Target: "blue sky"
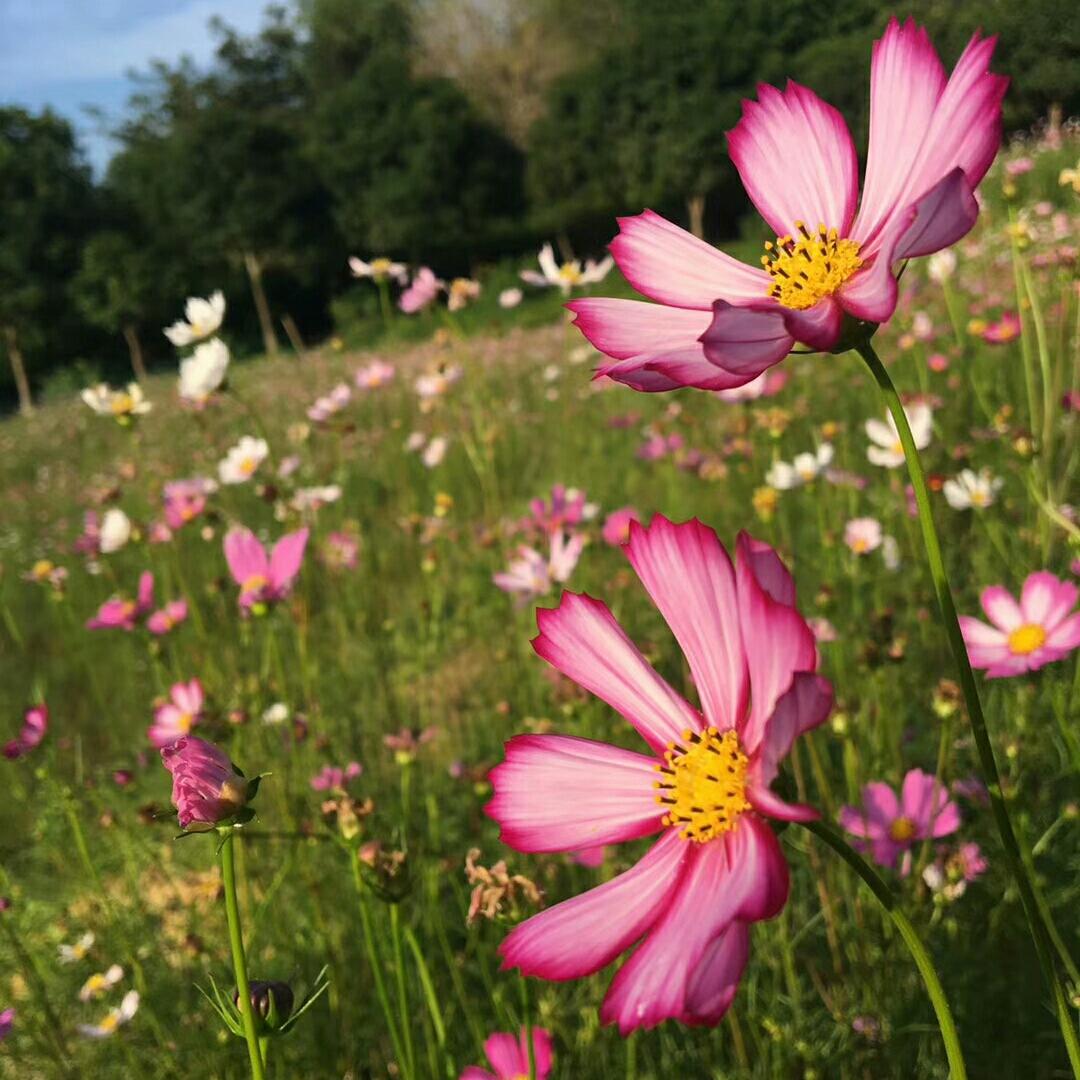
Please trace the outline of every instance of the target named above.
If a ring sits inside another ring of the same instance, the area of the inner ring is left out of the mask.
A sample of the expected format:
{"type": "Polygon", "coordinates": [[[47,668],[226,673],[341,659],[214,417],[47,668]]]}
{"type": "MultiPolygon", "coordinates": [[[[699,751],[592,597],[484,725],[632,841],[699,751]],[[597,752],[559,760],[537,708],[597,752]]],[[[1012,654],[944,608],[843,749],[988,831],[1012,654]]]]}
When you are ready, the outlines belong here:
{"type": "Polygon", "coordinates": [[[93,165],[100,172],[112,151],[111,143],[98,129],[98,124],[84,113],[84,105],[100,106],[113,118],[121,114],[131,86],[125,72],[144,69],[153,58],[174,61],[186,54],[203,64],[213,55],[214,40],[206,26],[216,14],[243,32],[257,29],[268,0],[0,0],[0,103],[39,109],[48,105],[72,121],[93,165]]]}

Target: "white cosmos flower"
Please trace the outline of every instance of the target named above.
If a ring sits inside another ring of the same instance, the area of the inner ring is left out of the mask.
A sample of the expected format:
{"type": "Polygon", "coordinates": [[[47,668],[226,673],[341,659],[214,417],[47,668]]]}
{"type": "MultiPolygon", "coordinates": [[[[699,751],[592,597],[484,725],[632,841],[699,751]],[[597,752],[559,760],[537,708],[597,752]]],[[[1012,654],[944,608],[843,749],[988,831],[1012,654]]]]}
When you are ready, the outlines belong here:
{"type": "Polygon", "coordinates": [[[110,1010],[98,1025],[78,1025],[78,1031],[84,1036],[90,1038],[105,1038],[114,1034],[120,1026],[130,1021],[135,1015],[139,1006],[139,993],[135,990],[131,990],[124,996],[119,1007],[110,1010]]]}
{"type": "Polygon", "coordinates": [[[146,399],[138,383],[133,382],[128,384],[126,390],[112,390],[107,383],[101,383],[83,390],[81,394],[82,401],[98,415],[112,416],[123,424],[133,416],[145,414],[151,410],[152,406],[146,399]]]}
{"type": "Polygon", "coordinates": [[[268,445],[264,439],[245,436],[228,451],[225,458],[218,465],[219,478],[223,484],[240,484],[250,480],[269,453],[268,445]]]}
{"type": "Polygon", "coordinates": [[[130,520],[124,511],[117,507],[113,507],[104,512],[99,531],[99,546],[101,553],[108,554],[116,551],[125,546],[131,537],[132,527],[130,520]]]}
{"type": "Polygon", "coordinates": [[[512,287],[501,291],[498,298],[499,306],[504,309],[511,309],[517,307],[521,302],[523,298],[523,293],[520,288],[512,287]]]}
{"type": "Polygon", "coordinates": [[[84,959],[95,943],[95,934],[91,931],[86,931],[73,945],[63,944],[58,946],[59,961],[64,964],[70,964],[84,959]]]}
{"type": "Polygon", "coordinates": [[[957,263],[956,255],[952,249],[946,248],[930,256],[927,265],[928,275],[932,281],[940,284],[949,279],[955,271],[957,263]]]}
{"type": "Polygon", "coordinates": [[[90,976],[83,985],[78,994],[79,1000],[85,1002],[98,998],[123,978],[124,972],[120,965],[114,964],[103,973],[96,973],[90,976]]]}
{"type": "Polygon", "coordinates": [[[977,473],[970,469],[964,469],[954,478],[946,480],[943,486],[943,492],[950,507],[956,510],[983,509],[992,505],[1003,482],[1002,478],[994,477],[988,470],[984,469],[977,473]]]}
{"type": "Polygon", "coordinates": [[[612,257],[608,256],[598,262],[594,260],[587,260],[583,268],[580,260],[571,260],[560,264],[556,261],[552,245],[547,242],[538,254],[539,271],[527,270],[521,272],[520,277],[529,284],[544,287],[550,286],[557,287],[566,295],[576,286],[596,283],[604,279],[613,267],[614,261],[612,257]]]}
{"type": "Polygon", "coordinates": [[[832,443],[821,443],[815,452],[805,452],[796,456],[791,464],[781,461],[775,462],[770,468],[765,478],[767,484],[777,490],[789,490],[800,485],[812,483],[833,460],[834,451],[832,443]]]}
{"type": "Polygon", "coordinates": [[[180,361],[179,394],[182,399],[198,403],[204,402],[223,383],[230,360],[230,352],[225,343],[216,337],[197,346],[192,354],[180,361]]]}
{"type": "Polygon", "coordinates": [[[894,571],[898,569],[901,563],[901,559],[899,545],[895,537],[891,535],[885,535],[882,540],[881,548],[883,561],[886,568],[890,571],[894,571]]]}
{"type": "MultiPolygon", "coordinates": [[[[865,425],[866,433],[872,444],[867,450],[867,457],[872,464],[888,468],[896,468],[902,466],[906,460],[895,423],[890,415],[883,421],[875,418],[867,421],[865,425]]],[[[916,447],[921,450],[930,444],[932,432],[932,410],[924,403],[916,403],[904,409],[916,447]]]]}
{"type": "Polygon", "coordinates": [[[436,467],[443,461],[448,447],[448,439],[443,436],[436,436],[428,442],[421,455],[422,462],[429,469],[436,467]]]}
{"type": "Polygon", "coordinates": [[[339,485],[325,485],[297,489],[292,498],[292,507],[299,511],[315,511],[323,506],[337,501],[341,498],[342,490],[339,485]]]}
{"type": "Polygon", "coordinates": [[[219,289],[208,298],[190,297],[186,302],[184,320],[179,320],[164,330],[165,335],[175,347],[183,347],[208,337],[216,332],[222,324],[226,308],[226,302],[223,294],[219,289]]]}
{"type": "Polygon", "coordinates": [[[407,276],[407,267],[403,264],[395,262],[386,257],[375,257],[368,263],[355,256],[348,260],[349,268],[355,278],[370,278],[376,281],[392,278],[399,283],[403,283],[407,276]]]}

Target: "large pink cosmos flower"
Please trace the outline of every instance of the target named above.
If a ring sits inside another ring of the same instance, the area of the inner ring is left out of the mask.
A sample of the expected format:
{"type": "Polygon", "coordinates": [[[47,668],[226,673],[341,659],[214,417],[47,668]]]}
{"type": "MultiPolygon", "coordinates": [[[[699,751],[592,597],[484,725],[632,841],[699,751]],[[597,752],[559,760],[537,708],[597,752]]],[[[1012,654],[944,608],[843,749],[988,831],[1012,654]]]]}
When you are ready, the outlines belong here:
{"type": "MultiPolygon", "coordinates": [[[[467,1066],[458,1080],[521,1080],[528,1077],[530,1072],[527,1032],[523,1030],[517,1038],[511,1033],[495,1032],[484,1042],[484,1049],[493,1071],[474,1066],[467,1066]]],[[[548,1031],[534,1027],[532,1035],[536,1080],[546,1080],[552,1070],[552,1040],[548,1031]]]]}
{"type": "Polygon", "coordinates": [[[860,204],[855,144],[840,114],[807,88],[790,81],[784,91],[762,84],[756,101],[744,102],[742,118],[729,135],[729,152],[750,198],[778,239],[767,245],[760,269],[739,262],[650,211],[619,220],[620,233],[609,247],[628,282],[656,304],[617,299],[587,298],[568,303],[584,336],[613,360],[598,371],[641,391],[664,391],[687,385],[716,391],[743,385],[783,359],[797,343],[818,351],[834,351],[846,339],[845,318],[878,325],[891,317],[897,302],[896,264],[954,244],[973,227],[979,210],[973,193],[992,161],[1001,142],[1001,102],[1008,80],[987,72],[996,40],[975,34],[948,79],[924,28],[893,20],[872,51],[870,142],[860,204]]]}
{"type": "Polygon", "coordinates": [[[1078,595],[1077,585],[1060,579],[1046,571],[1037,571],[1028,576],[1023,586],[1019,604],[1003,586],[991,586],[982,591],[980,604],[993,626],[971,616],[960,616],[959,621],[972,667],[986,669],[987,678],[1007,677],[1037,670],[1047,664],[1061,659],[1080,646],[1080,612],[1075,611],[1078,595]]]}
{"type": "Polygon", "coordinates": [[[748,954],[750,923],[775,916],[787,900],[788,867],[766,817],[807,821],[818,816],[810,807],[788,804],[769,789],[796,736],[824,722],[833,702],[830,684],[814,673],[817,659],[813,634],[795,607],[794,583],[774,550],[744,533],[737,539],[735,567],[714,532],[695,520],[677,525],[658,515],[646,529],[635,522],[626,549],[630,563],[671,628],[689,664],[702,708],[692,706],[653,670],[601,601],[566,592],[558,608],[538,611],[539,635],[532,644],[541,657],[624,716],[647,742],[652,753],[642,754],[574,736],[518,735],[506,744],[506,760],[491,772],[495,794],[486,811],[500,824],[502,841],[523,852],[568,852],[662,834],[636,866],[605,884],[536,915],[516,928],[500,946],[505,966],[548,979],[565,980],[593,974],[644,936],[644,941],[614,977],[600,1016],[625,1033],[673,1018],[689,1024],[717,1024],[733,1000],[748,954]]]}
{"type": "Polygon", "coordinates": [[[257,537],[247,528],[231,529],[224,539],[224,553],[233,577],[241,589],[239,604],[245,611],[264,606],[282,599],[288,594],[301,566],[309,534],[306,527],[282,537],[277,541],[269,555],[257,537]]]}
{"type": "Polygon", "coordinates": [[[43,740],[48,728],[48,709],[45,703],[28,708],[25,713],[22,727],[17,737],[7,742],[3,748],[3,755],[10,760],[18,759],[37,747],[43,740]]]}
{"type": "Polygon", "coordinates": [[[899,800],[891,787],[883,782],[871,782],[864,786],[862,807],[845,806],[840,810],[839,823],[848,833],[860,839],[859,847],[870,852],[875,862],[886,867],[895,867],[898,856],[905,855],[900,872],[905,875],[911,870],[906,855],[914,844],[932,838],[939,838],[958,831],[961,821],[958,808],[949,798],[948,789],[932,775],[914,768],[905,775],[899,800]]]}
{"type": "Polygon", "coordinates": [[[136,600],[131,600],[121,596],[111,598],[100,606],[96,615],[86,622],[86,627],[90,629],[122,629],[126,631],[134,630],[138,618],[150,611],[153,606],[154,586],[153,573],[146,571],[140,575],[136,600]]]}
{"type": "Polygon", "coordinates": [[[170,699],[155,707],[153,723],[147,733],[149,741],[156,747],[160,749],[189,734],[191,730],[201,719],[205,698],[201,682],[197,677],[186,683],[174,683],[170,689],[170,699]]]}

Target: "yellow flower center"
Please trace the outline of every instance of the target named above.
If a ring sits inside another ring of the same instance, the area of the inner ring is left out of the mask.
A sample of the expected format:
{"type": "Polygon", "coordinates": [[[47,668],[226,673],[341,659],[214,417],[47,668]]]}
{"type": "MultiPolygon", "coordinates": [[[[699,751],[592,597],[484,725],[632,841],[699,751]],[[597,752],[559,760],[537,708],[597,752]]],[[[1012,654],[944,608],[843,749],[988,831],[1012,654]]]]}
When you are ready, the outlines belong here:
{"type": "Polygon", "coordinates": [[[1021,626],[1010,634],[1008,640],[1009,651],[1014,655],[1026,656],[1034,652],[1045,644],[1046,638],[1046,632],[1041,626],[1029,623],[1021,626]]]}
{"type": "Polygon", "coordinates": [[[252,475],[258,466],[259,462],[254,457],[246,457],[241,459],[238,465],[238,470],[243,474],[248,476],[252,475]]]}
{"type": "Polygon", "coordinates": [[[88,995],[95,995],[108,987],[108,983],[102,974],[98,973],[88,977],[83,991],[88,995]]]}
{"type": "Polygon", "coordinates": [[[31,573],[34,578],[38,580],[44,580],[49,578],[53,571],[54,565],[50,560],[44,559],[36,562],[33,567],[31,573]]]}
{"type": "Polygon", "coordinates": [[[576,284],[580,281],[582,274],[580,267],[574,262],[562,264],[559,268],[558,275],[561,281],[571,284],[576,284]]]}
{"type": "Polygon", "coordinates": [[[796,221],[796,227],[801,236],[798,240],[789,234],[765,244],[766,253],[760,260],[773,282],[768,294],[785,307],[801,311],[810,308],[822,299],[835,293],[862,265],[858,243],[849,239],[840,239],[836,228],[828,229],[820,223],[816,235],[808,232],[804,223],[796,221]]]}
{"type": "Polygon", "coordinates": [[[241,587],[243,593],[252,593],[259,592],[268,585],[268,580],[264,575],[256,574],[246,578],[241,587]]]}
{"type": "Polygon", "coordinates": [[[392,264],[390,259],[385,257],[374,258],[370,264],[373,274],[378,275],[384,275],[388,273],[392,264]]]}
{"type": "Polygon", "coordinates": [[[723,733],[711,726],[699,734],[688,730],[683,733],[683,744],[671,743],[665,755],[665,764],[655,766],[664,777],[653,785],[659,789],[657,801],[668,808],[662,822],[679,830],[682,838],[701,843],[709,841],[734,828],[740,815],[751,807],[745,796],[747,757],[741,750],[736,733],[732,729],[723,733]]]}
{"type": "Polygon", "coordinates": [[[970,501],[973,506],[981,508],[987,506],[989,501],[986,493],[980,490],[974,490],[970,496],[970,501]]]}
{"type": "Polygon", "coordinates": [[[867,552],[869,548],[869,544],[868,541],[862,538],[856,538],[852,540],[850,547],[852,551],[857,554],[863,554],[867,552]]]}
{"type": "Polygon", "coordinates": [[[889,834],[891,839],[898,843],[904,843],[909,841],[915,836],[916,830],[915,824],[907,817],[901,816],[894,820],[889,827],[889,834]]]}
{"type": "Polygon", "coordinates": [[[119,1016],[113,1012],[104,1017],[99,1026],[101,1031],[108,1033],[113,1033],[119,1027],[119,1016]]]}
{"type": "Polygon", "coordinates": [[[110,406],[112,413],[117,416],[125,415],[129,413],[134,409],[135,403],[131,395],[124,393],[115,393],[111,399],[110,406]]]}
{"type": "Polygon", "coordinates": [[[182,711],[177,718],[177,727],[181,730],[186,733],[190,732],[192,726],[195,718],[189,713],[182,711]]]}

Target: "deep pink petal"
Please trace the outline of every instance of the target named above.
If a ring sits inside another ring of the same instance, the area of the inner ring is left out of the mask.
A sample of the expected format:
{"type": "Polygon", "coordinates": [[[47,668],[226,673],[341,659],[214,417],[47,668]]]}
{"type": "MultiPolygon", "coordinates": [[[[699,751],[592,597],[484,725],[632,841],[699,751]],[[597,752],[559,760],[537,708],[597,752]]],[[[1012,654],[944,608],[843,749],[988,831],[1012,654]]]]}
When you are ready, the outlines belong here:
{"type": "Polygon", "coordinates": [[[1024,622],[1041,626],[1048,630],[1056,626],[1076,605],[1078,594],[1077,586],[1071,582],[1059,580],[1055,575],[1046,571],[1038,571],[1029,575],[1022,588],[1020,604],[1024,622]]]}
{"type": "Polygon", "coordinates": [[[790,81],[783,92],[765,84],[758,87],[758,102],[744,101],[742,118],[728,136],[730,154],[751,200],[778,237],[793,233],[799,220],[814,232],[820,223],[846,236],[855,211],[858,190],[857,157],[850,133],[840,113],[807,88],[790,81]]]}
{"type": "Polygon", "coordinates": [[[788,309],[784,311],[784,324],[787,331],[795,341],[818,351],[829,351],[837,344],[841,331],[844,312],[838,302],[831,297],[826,297],[810,308],[803,310],[788,309]]]}
{"type": "Polygon", "coordinates": [[[459,1080],[499,1080],[499,1078],[494,1074],[477,1066],[467,1066],[461,1074],[459,1080]]]}
{"type": "Polygon", "coordinates": [[[574,324],[597,350],[616,359],[625,359],[645,353],[659,353],[672,348],[681,349],[694,346],[711,321],[711,302],[705,310],[695,310],[625,299],[599,298],[582,298],[564,305],[575,314],[574,324]]]}
{"type": "Polygon", "coordinates": [[[683,387],[686,383],[657,372],[652,371],[648,366],[652,358],[650,353],[645,355],[602,365],[596,371],[596,378],[608,377],[637,391],[650,393],[671,391],[683,387]]]}
{"type": "Polygon", "coordinates": [[[788,690],[796,673],[812,671],[816,665],[817,651],[813,632],[795,608],[777,602],[761,586],[755,574],[749,537],[743,533],[737,543],[736,564],[739,616],[746,659],[749,667],[751,708],[740,729],[740,740],[745,751],[753,758],[765,734],[768,721],[773,715],[781,695],[788,690]]]}
{"type": "Polygon", "coordinates": [[[498,1077],[511,1080],[522,1075],[528,1076],[529,1066],[527,1054],[522,1060],[522,1047],[517,1037],[509,1033],[498,1032],[491,1035],[484,1043],[485,1052],[489,1061],[498,1077]]]}
{"type": "Polygon", "coordinates": [[[874,837],[887,832],[890,825],[900,814],[900,805],[896,794],[890,786],[881,782],[870,782],[864,786],[862,794],[862,805],[858,808],[846,807],[841,810],[839,817],[842,827],[853,835],[864,837],[874,837]]]}
{"type": "Polygon", "coordinates": [[[650,210],[635,216],[618,218],[620,233],[608,246],[618,266],[631,285],[638,291],[651,299],[677,307],[709,310],[716,299],[743,300],[758,298],[767,294],[770,280],[765,272],[734,259],[650,210]]]}
{"type": "Polygon", "coordinates": [[[747,560],[761,588],[778,603],[794,607],[796,603],[796,593],[794,581],[788,568],[772,546],[743,532],[739,536],[739,542],[745,545],[747,560]]]}
{"type": "Polygon", "coordinates": [[[819,675],[808,672],[797,672],[793,677],[790,687],[781,695],[772,714],[764,723],[759,743],[751,764],[751,770],[756,783],[768,787],[776,776],[780,762],[787,756],[795,740],[799,735],[820,725],[828,717],[833,705],[833,689],[828,680],[819,675]]]}
{"type": "Polygon", "coordinates": [[[703,345],[698,341],[693,348],[662,354],[646,354],[639,359],[647,365],[649,371],[659,378],[669,379],[677,385],[713,391],[731,389],[744,385],[746,381],[752,381],[745,375],[725,370],[706,358],[703,345]]]}
{"type": "Polygon", "coordinates": [[[971,183],[961,168],[955,168],[916,201],[912,221],[900,236],[892,253],[892,262],[928,255],[950,246],[966,235],[974,226],[978,218],[979,208],[971,183]]]}
{"type": "Polygon", "coordinates": [[[269,561],[262,544],[252,532],[245,528],[231,529],[224,539],[224,553],[231,573],[235,581],[241,586],[255,576],[269,579],[269,561]]]}
{"type": "Polygon", "coordinates": [[[499,947],[504,969],[517,967],[525,974],[558,981],[583,977],[601,969],[638,940],[667,908],[681,878],[692,844],[681,839],[677,832],[670,828],[635,866],[610,881],[533,916],[513,930],[499,947]]]}
{"type": "Polygon", "coordinates": [[[309,535],[309,529],[305,527],[280,538],[274,546],[269,565],[269,576],[272,587],[279,591],[287,591],[300,569],[309,535]]]}
{"type": "Polygon", "coordinates": [[[153,574],[149,571],[144,571],[140,576],[138,584],[137,595],[137,606],[139,613],[144,613],[148,611],[153,607],[154,587],[154,579],[153,574]]]}
{"type": "Polygon", "coordinates": [[[1011,594],[1002,586],[991,586],[984,589],[980,597],[980,602],[986,615],[997,628],[1008,634],[1020,627],[1024,621],[1021,609],[1011,594]]]}
{"type": "Polygon", "coordinates": [[[679,739],[687,728],[698,729],[700,724],[697,712],[651,667],[603,603],[591,597],[565,592],[557,609],[538,609],[537,618],[540,633],[532,642],[535,651],[563,674],[604,701],[628,720],[656,752],[662,754],[669,743],[679,739]]]}
{"type": "Polygon", "coordinates": [[[916,825],[920,837],[945,835],[956,830],[960,823],[958,810],[948,797],[948,789],[933,776],[920,769],[912,769],[905,776],[902,787],[901,802],[901,814],[916,825]]]}
{"type": "Polygon", "coordinates": [[[747,383],[786,357],[795,343],[786,325],[782,307],[776,304],[751,307],[733,305],[723,300],[717,300],[713,306],[713,320],[700,339],[706,360],[727,371],[743,377],[747,383]]]}
{"type": "Polygon", "coordinates": [[[676,525],[658,513],[647,528],[632,522],[626,552],[632,566],[675,636],[687,660],[707,723],[721,730],[733,728],[745,711],[749,684],[740,633],[736,585],[730,559],[714,532],[696,520],[676,525]]]}
{"type": "Polygon", "coordinates": [[[807,804],[787,802],[766,786],[750,781],[745,790],[747,799],[758,813],[777,820],[799,822],[806,822],[820,819],[820,812],[807,804]]]}
{"type": "Polygon", "coordinates": [[[736,919],[709,945],[697,966],[688,978],[684,1012],[679,1019],[684,1023],[714,1026],[720,1022],[734,999],[749,956],[749,925],[736,919]]]}
{"type": "Polygon", "coordinates": [[[569,736],[547,735],[518,735],[506,742],[506,759],[489,773],[496,794],[484,809],[501,826],[500,839],[519,851],[538,852],[568,851],[631,840],[657,831],[662,825],[654,787],[656,759],[595,741],[569,736]]]}

